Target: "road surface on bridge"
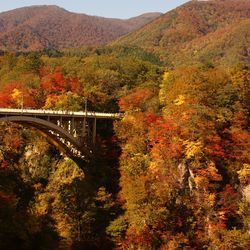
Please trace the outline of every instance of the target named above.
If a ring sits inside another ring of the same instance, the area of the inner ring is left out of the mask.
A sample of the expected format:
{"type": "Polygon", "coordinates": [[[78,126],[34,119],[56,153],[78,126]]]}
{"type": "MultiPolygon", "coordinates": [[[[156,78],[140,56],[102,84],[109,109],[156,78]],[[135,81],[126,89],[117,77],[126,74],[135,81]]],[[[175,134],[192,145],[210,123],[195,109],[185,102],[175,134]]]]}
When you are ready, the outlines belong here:
{"type": "Polygon", "coordinates": [[[71,117],[80,118],[84,117],[88,118],[109,119],[118,119],[122,117],[122,113],[106,113],[90,111],[78,111],[54,110],[34,109],[16,109],[4,108],[0,108],[0,115],[12,115],[39,116],[45,116],[45,115],[57,117],[57,116],[64,117],[71,117]]]}

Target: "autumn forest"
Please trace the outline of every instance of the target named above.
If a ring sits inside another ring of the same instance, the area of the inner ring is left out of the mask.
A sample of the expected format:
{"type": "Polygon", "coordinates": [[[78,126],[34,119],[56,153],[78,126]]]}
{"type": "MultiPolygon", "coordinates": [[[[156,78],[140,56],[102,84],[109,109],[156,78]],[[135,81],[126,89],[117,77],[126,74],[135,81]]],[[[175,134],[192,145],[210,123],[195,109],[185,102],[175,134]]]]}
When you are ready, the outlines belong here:
{"type": "Polygon", "coordinates": [[[34,249],[38,250],[63,249],[171,250],[192,249],[225,250],[237,249],[244,250],[250,249],[250,40],[250,5],[248,0],[217,0],[205,2],[192,1],[156,18],[141,28],[105,45],[84,45],[70,48],[10,49],[1,45],[0,58],[0,108],[19,108],[79,111],[83,111],[87,102],[87,108],[92,111],[122,113],[122,118],[113,122],[105,129],[98,131],[96,148],[90,161],[77,161],[63,154],[35,129],[8,122],[0,122],[0,249],[34,249]]]}

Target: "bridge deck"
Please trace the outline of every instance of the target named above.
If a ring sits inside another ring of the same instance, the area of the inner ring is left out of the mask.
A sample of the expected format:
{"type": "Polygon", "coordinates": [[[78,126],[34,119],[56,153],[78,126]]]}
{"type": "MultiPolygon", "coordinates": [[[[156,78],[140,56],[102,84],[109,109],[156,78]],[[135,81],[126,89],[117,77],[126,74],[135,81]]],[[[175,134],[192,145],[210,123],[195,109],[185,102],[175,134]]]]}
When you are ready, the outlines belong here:
{"type": "Polygon", "coordinates": [[[14,115],[21,116],[19,115],[28,116],[38,116],[63,117],[69,117],[80,118],[85,117],[89,118],[108,119],[118,119],[122,117],[122,113],[106,113],[90,111],[84,112],[86,111],[77,111],[79,112],[71,111],[63,111],[36,109],[18,109],[0,108],[0,115],[14,115]]]}

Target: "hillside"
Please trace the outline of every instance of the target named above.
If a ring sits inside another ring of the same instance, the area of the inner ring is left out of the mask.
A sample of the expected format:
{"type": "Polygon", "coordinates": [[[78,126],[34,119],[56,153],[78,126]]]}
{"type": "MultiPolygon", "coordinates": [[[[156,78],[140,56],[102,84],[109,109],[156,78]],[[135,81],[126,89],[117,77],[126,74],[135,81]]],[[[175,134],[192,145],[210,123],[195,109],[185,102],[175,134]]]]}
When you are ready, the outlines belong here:
{"type": "Polygon", "coordinates": [[[57,6],[33,6],[13,10],[11,11],[0,13],[0,49],[29,50],[35,50],[45,48],[53,48],[60,49],[72,47],[77,47],[93,45],[103,45],[116,39],[121,36],[126,34],[141,27],[160,15],[162,13],[149,13],[133,18],[125,20],[98,17],[94,16],[90,16],[83,14],[78,14],[69,12],[57,6]]]}
{"type": "Polygon", "coordinates": [[[124,21],[116,19],[106,19],[71,13],[54,6],[32,7],[1,14],[0,33],[3,48],[34,49],[49,47],[48,49],[28,52],[0,51],[0,250],[31,249],[149,250],[232,250],[250,250],[250,78],[249,49],[250,33],[249,2],[240,0],[190,2],[156,19],[149,24],[109,45],[55,50],[50,48],[106,43],[119,34],[150,21],[155,14],[147,14],[124,21]],[[115,120],[74,117],[73,111],[116,113],[121,112],[122,116],[115,120]],[[44,116],[25,116],[26,109],[43,110],[44,116]],[[19,109],[19,116],[6,117],[5,109],[19,109]],[[73,148],[77,140],[77,151],[73,148]]]}
{"type": "Polygon", "coordinates": [[[236,58],[235,55],[243,55],[247,61],[249,50],[249,32],[250,28],[249,24],[250,12],[250,0],[217,0],[215,1],[191,1],[163,15],[140,29],[117,40],[113,45],[137,46],[149,49],[149,50],[158,52],[171,65],[177,65],[185,63],[189,61],[193,63],[198,60],[202,61],[210,59],[217,61],[221,60],[226,61],[233,53],[235,59],[239,60],[243,57],[236,58]]]}

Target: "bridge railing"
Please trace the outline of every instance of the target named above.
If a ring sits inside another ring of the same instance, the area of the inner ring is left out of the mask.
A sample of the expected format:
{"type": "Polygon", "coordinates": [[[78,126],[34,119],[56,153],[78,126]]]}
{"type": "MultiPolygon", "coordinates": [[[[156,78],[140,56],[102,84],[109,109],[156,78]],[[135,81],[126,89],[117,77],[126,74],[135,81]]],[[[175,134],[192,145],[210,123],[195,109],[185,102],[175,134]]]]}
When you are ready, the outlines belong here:
{"type": "Polygon", "coordinates": [[[103,118],[120,118],[124,115],[121,113],[107,113],[91,111],[77,111],[59,110],[55,110],[35,109],[18,109],[4,108],[0,108],[0,114],[21,114],[34,115],[32,114],[41,115],[53,115],[72,116],[84,117],[103,118]]]}

